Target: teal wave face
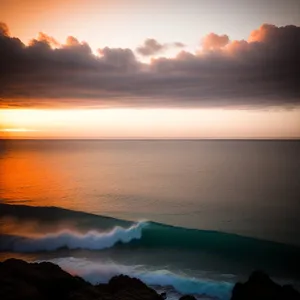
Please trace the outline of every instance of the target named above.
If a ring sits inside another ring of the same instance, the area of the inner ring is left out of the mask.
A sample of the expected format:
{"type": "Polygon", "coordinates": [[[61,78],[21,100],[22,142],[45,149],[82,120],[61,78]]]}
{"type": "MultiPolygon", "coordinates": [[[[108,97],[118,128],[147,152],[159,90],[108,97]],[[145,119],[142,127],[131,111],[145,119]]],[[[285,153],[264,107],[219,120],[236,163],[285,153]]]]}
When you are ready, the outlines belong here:
{"type": "Polygon", "coordinates": [[[300,247],[289,245],[247,237],[232,234],[213,231],[196,230],[170,226],[155,223],[151,223],[143,229],[143,233],[141,239],[132,241],[131,246],[150,248],[155,249],[159,248],[164,249],[168,248],[173,250],[186,251],[193,254],[191,259],[195,259],[195,253],[203,256],[207,255],[214,256],[235,264],[239,263],[246,264],[254,269],[274,269],[274,268],[298,275],[300,262],[300,247]]]}

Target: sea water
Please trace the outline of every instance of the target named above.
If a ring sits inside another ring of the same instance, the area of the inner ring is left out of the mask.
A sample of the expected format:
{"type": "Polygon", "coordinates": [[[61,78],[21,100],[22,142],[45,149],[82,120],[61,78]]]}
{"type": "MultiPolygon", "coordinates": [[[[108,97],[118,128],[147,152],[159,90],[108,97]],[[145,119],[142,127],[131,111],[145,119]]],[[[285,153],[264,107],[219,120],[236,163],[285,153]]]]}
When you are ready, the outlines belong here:
{"type": "Polygon", "coordinates": [[[158,289],[167,290],[169,295],[191,293],[200,296],[229,299],[233,285],[238,280],[245,280],[252,270],[261,269],[266,271],[278,282],[299,285],[300,247],[300,141],[278,141],[156,140],[39,140],[7,141],[1,140],[0,145],[0,259],[11,257],[20,257],[29,261],[49,260],[56,263],[71,273],[77,274],[94,283],[105,282],[115,275],[122,273],[137,277],[158,289]]]}

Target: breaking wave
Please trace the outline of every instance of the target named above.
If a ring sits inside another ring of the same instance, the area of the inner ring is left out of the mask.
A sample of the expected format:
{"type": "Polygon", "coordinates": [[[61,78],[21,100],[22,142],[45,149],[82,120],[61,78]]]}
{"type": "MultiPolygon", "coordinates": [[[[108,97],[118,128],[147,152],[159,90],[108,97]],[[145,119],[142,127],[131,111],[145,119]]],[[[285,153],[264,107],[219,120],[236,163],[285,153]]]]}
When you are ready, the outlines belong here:
{"type": "Polygon", "coordinates": [[[141,222],[131,226],[128,228],[124,228],[117,226],[110,231],[101,233],[93,230],[83,234],[71,231],[72,230],[65,230],[55,233],[49,233],[39,237],[15,237],[7,238],[5,243],[2,242],[0,249],[5,250],[10,250],[18,252],[54,251],[61,248],[76,249],[100,250],[112,247],[118,243],[128,243],[136,239],[140,239],[142,236],[142,229],[148,224],[145,222],[141,222]]]}
{"type": "Polygon", "coordinates": [[[0,251],[11,251],[25,253],[41,252],[45,251],[52,252],[56,256],[55,251],[64,248],[71,250],[82,249],[89,251],[99,251],[112,248],[125,260],[134,259],[133,264],[147,261],[148,265],[161,264],[168,261],[172,265],[176,265],[179,269],[183,266],[202,268],[206,265],[209,270],[215,268],[220,271],[221,266],[225,272],[234,268],[238,271],[242,268],[247,273],[254,269],[261,268],[272,273],[285,274],[299,279],[300,247],[222,232],[183,228],[152,222],[133,222],[52,207],[40,207],[18,206],[0,204],[0,218],[11,217],[18,221],[20,229],[10,233],[0,230],[0,251]],[[39,231],[39,236],[22,234],[21,228],[29,221],[33,221],[39,224],[56,224],[57,228],[43,231],[42,226],[36,226],[33,232],[39,231]],[[72,223],[71,230],[64,226],[66,220],[72,223]]]}

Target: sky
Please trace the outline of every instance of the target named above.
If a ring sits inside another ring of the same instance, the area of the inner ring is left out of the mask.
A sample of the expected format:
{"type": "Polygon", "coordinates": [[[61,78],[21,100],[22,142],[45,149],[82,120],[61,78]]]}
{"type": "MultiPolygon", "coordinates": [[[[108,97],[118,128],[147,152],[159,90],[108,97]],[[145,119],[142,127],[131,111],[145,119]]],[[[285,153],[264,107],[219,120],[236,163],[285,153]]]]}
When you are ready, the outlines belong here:
{"type": "Polygon", "coordinates": [[[0,17],[0,136],[7,138],[300,138],[300,2],[296,0],[264,0],[258,1],[230,0],[226,1],[178,0],[153,1],[143,0],[89,0],[42,1],[34,0],[1,0],[0,17]]]}

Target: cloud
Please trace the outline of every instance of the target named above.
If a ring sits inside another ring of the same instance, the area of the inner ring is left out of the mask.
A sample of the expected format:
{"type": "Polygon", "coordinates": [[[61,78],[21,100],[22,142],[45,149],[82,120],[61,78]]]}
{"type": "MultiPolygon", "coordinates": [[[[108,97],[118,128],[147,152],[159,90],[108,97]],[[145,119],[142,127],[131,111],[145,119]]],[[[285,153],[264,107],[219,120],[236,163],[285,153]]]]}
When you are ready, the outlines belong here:
{"type": "Polygon", "coordinates": [[[120,70],[126,71],[128,72],[137,70],[137,69],[139,65],[133,52],[129,49],[117,48],[112,48],[106,47],[102,49],[98,49],[98,52],[102,57],[103,62],[119,71],[120,70]]]}
{"type": "MultiPolygon", "coordinates": [[[[1,22],[0,29],[0,107],[73,106],[95,106],[171,107],[190,107],[265,106],[282,105],[289,106],[300,105],[300,27],[294,26],[277,27],[273,25],[265,24],[251,33],[247,41],[230,41],[227,35],[210,34],[201,41],[204,51],[195,53],[182,51],[174,58],[159,57],[146,64],[139,61],[131,49],[103,47],[95,55],[87,43],[78,41],[75,37],[68,37],[64,44],[60,44],[53,38],[43,33],[26,45],[17,38],[10,36],[7,26],[1,22]]],[[[144,44],[145,55],[156,53],[168,44],[160,44],[153,39],[144,44]]]]}
{"type": "Polygon", "coordinates": [[[137,53],[138,53],[144,56],[150,56],[158,54],[167,49],[173,47],[178,48],[182,48],[186,46],[184,44],[180,42],[168,43],[162,44],[158,43],[155,39],[146,39],[144,42],[144,44],[136,49],[137,53]]]}
{"type": "Polygon", "coordinates": [[[8,24],[6,24],[2,22],[0,22],[0,35],[4,36],[8,36],[6,37],[10,36],[9,29],[7,25],[8,24]]]}
{"type": "Polygon", "coordinates": [[[202,39],[202,46],[204,50],[215,50],[220,49],[227,45],[229,42],[229,37],[226,35],[218,35],[214,33],[210,33],[202,39]]]}
{"type": "Polygon", "coordinates": [[[280,33],[282,30],[273,25],[269,24],[263,24],[259,29],[255,30],[252,31],[248,40],[250,42],[263,42],[270,41],[274,40],[279,37],[280,33]]]}
{"type": "Polygon", "coordinates": [[[182,48],[185,47],[185,44],[184,44],[180,42],[174,42],[173,45],[178,48],[182,48]]]}
{"type": "Polygon", "coordinates": [[[59,42],[55,39],[53,37],[49,36],[46,34],[42,32],[39,32],[37,40],[43,42],[47,43],[48,44],[53,47],[57,47],[61,46],[59,42]]]}
{"type": "Polygon", "coordinates": [[[146,39],[143,45],[144,46],[141,46],[136,49],[139,54],[146,56],[150,56],[158,53],[165,49],[166,49],[166,45],[158,43],[155,39],[146,39]]]}

